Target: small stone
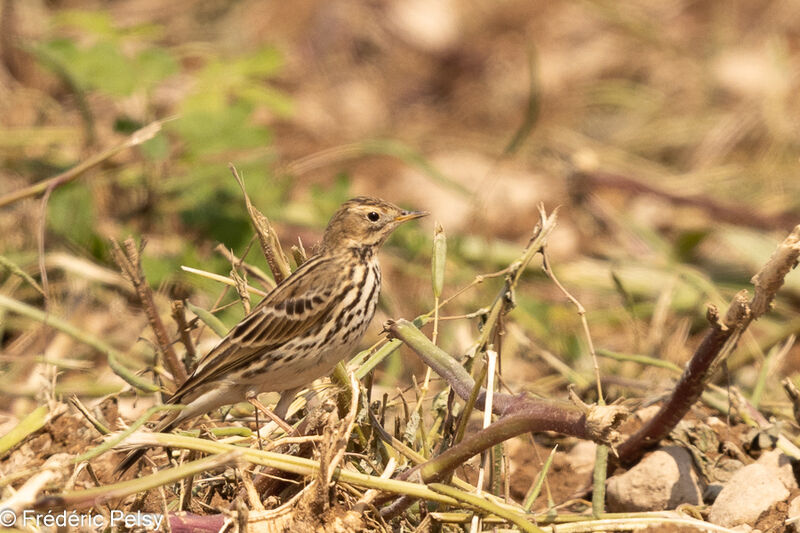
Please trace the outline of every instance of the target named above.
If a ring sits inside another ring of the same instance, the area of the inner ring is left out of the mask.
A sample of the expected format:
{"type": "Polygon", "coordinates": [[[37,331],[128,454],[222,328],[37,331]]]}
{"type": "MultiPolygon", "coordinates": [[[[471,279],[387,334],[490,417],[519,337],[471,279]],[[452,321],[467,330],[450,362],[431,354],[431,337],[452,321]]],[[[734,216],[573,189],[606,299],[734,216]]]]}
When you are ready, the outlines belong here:
{"type": "Polygon", "coordinates": [[[798,483],[794,473],[791,458],[787,455],[783,453],[778,449],[774,449],[770,451],[763,453],[756,462],[768,468],[773,471],[775,476],[782,482],[787,489],[792,490],[798,488],[798,483]]]}
{"type": "Polygon", "coordinates": [[[761,513],[768,509],[777,502],[784,500],[789,497],[789,492],[771,469],[759,463],[754,463],[742,468],[731,477],[720,492],[709,513],[709,522],[725,527],[731,527],[755,521],[761,513]]]}
{"type": "Polygon", "coordinates": [[[643,511],[657,511],[675,508],[682,503],[698,504],[702,502],[702,492],[697,474],[693,471],[693,464],[691,456],[683,447],[670,446],[655,451],[648,455],[638,464],[625,473],[609,479],[607,491],[609,510],[622,512],[643,511]]]}
{"type": "Polygon", "coordinates": [[[572,470],[577,475],[583,475],[591,473],[594,467],[597,445],[594,441],[582,440],[577,443],[566,455],[565,460],[572,470]]]}
{"type": "Polygon", "coordinates": [[[661,409],[661,405],[657,404],[653,404],[636,410],[634,414],[637,420],[643,424],[649,422],[661,409]]]}
{"type": "Polygon", "coordinates": [[[724,485],[717,483],[712,483],[707,485],[704,491],[703,496],[703,501],[710,504],[714,502],[717,498],[719,494],[723,489],[724,485]]]}

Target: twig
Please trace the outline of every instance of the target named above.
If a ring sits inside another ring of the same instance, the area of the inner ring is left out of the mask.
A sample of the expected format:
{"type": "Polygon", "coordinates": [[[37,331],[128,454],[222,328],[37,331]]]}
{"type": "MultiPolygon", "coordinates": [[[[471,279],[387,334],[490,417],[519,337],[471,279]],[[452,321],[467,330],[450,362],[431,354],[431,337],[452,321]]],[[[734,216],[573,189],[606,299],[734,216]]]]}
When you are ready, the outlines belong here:
{"type": "MultiPolygon", "coordinates": [[[[47,206],[50,196],[55,185],[51,184],[45,190],[40,204],[40,208],[38,220],[37,245],[40,276],[44,298],[44,306],[47,310],[49,299],[49,285],[45,261],[45,248],[46,226],[47,206]]],[[[2,204],[0,201],[0,208],[2,204]]]]}
{"type": "Polygon", "coordinates": [[[172,375],[175,386],[180,386],[187,378],[187,373],[177,356],[156,307],[152,290],[144,275],[141,264],[140,256],[144,246],[144,242],[138,247],[132,238],[127,238],[124,243],[125,247],[124,251],[116,240],[111,241],[112,245],[111,252],[123,275],[134,287],[140,303],[143,307],[149,323],[156,337],[158,347],[172,375]]]}
{"type": "MultiPolygon", "coordinates": [[[[404,473],[402,479],[419,477],[426,482],[434,482],[447,478],[456,467],[480,452],[508,439],[523,433],[549,430],[602,443],[611,443],[618,438],[617,428],[627,416],[627,410],[620,406],[589,406],[577,403],[569,403],[496,393],[493,397],[492,411],[503,416],[487,428],[476,433],[429,461],[404,473]]],[[[436,346],[409,321],[401,320],[387,324],[391,334],[401,340],[447,381],[456,393],[466,400],[477,386],[465,369],[448,354],[436,346]]],[[[404,498],[403,503],[397,502],[382,511],[383,517],[392,516],[402,511],[412,503],[410,498],[404,498]]],[[[478,393],[476,405],[485,409],[485,391],[478,393]]]]}
{"type": "Polygon", "coordinates": [[[255,395],[246,399],[256,409],[257,409],[263,413],[280,427],[282,428],[287,435],[291,435],[294,431],[294,429],[282,419],[261,403],[255,395]]]}
{"type": "Polygon", "coordinates": [[[586,311],[584,307],[560,282],[557,278],[550,265],[546,246],[542,246],[541,252],[543,257],[542,269],[555,285],[576,308],[580,318],[594,367],[598,397],[598,405],[605,405],[601,382],[601,379],[597,355],[596,353],[586,317],[586,311]]]}
{"type": "Polygon", "coordinates": [[[235,265],[232,265],[232,268],[230,272],[230,277],[234,280],[236,289],[244,310],[245,315],[249,315],[251,309],[250,298],[247,288],[247,282],[246,277],[241,276],[237,271],[235,265]]]}
{"type": "MultiPolygon", "coordinates": [[[[558,288],[577,309],[579,315],[594,367],[598,398],[597,403],[601,406],[605,405],[598,360],[586,317],[586,311],[582,304],[560,283],[550,265],[546,245],[541,248],[543,259],[542,269],[558,288]]],[[[593,476],[592,509],[593,515],[597,518],[604,512],[605,504],[605,486],[607,469],[608,445],[600,443],[597,448],[593,476]]]]}
{"type": "Polygon", "coordinates": [[[640,458],[646,450],[656,445],[671,431],[700,397],[708,380],[719,362],[734,349],[739,338],[750,323],[768,310],[789,271],[796,266],[800,255],[800,225],[798,225],[777,248],[761,269],[752,279],[755,289],[754,297],[749,302],[747,291],[741,291],[734,297],[724,320],[720,320],[717,309],[711,305],[707,315],[711,326],[689,362],[669,398],[655,416],[637,432],[617,448],[620,463],[624,465],[631,464],[640,458]]]}
{"type": "Polygon", "coordinates": [[[102,423],[94,416],[90,413],[88,409],[80,400],[77,396],[73,395],[69,400],[76,409],[90,422],[101,435],[107,435],[111,433],[111,430],[102,423]]]}

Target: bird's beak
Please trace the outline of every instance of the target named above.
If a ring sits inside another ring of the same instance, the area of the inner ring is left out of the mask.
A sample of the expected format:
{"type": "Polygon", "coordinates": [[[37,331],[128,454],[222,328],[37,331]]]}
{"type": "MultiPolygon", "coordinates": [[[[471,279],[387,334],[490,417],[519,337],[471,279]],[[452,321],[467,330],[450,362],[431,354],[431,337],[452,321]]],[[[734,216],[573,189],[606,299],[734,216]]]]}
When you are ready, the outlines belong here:
{"type": "Polygon", "coordinates": [[[394,220],[396,222],[402,222],[419,218],[429,215],[429,213],[425,211],[403,211],[401,215],[397,216],[394,220]]]}

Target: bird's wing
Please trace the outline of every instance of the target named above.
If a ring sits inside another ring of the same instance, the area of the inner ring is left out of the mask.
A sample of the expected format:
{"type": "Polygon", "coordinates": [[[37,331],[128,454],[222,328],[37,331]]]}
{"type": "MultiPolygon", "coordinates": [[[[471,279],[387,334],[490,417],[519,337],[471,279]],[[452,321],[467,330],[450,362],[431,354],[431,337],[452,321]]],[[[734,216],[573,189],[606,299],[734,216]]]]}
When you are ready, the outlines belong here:
{"type": "Polygon", "coordinates": [[[340,295],[337,290],[343,273],[330,258],[318,256],[310,259],[266,296],[244,319],[234,326],[225,338],[200,361],[195,371],[176,391],[170,399],[171,403],[180,402],[185,394],[200,384],[212,382],[226,375],[232,369],[239,367],[294,338],[301,335],[324,320],[340,295]]]}

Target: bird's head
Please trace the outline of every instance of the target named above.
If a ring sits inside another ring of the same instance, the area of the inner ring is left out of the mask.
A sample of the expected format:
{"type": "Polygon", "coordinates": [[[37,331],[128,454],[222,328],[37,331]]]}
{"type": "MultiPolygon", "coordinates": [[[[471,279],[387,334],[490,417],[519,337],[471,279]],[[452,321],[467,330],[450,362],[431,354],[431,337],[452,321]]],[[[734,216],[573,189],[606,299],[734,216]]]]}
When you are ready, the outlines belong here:
{"type": "Polygon", "coordinates": [[[388,202],[376,198],[361,196],[347,201],[339,209],[330,220],[324,235],[322,245],[324,250],[329,251],[348,248],[355,248],[376,247],[382,245],[391,233],[402,223],[406,221],[426,216],[427,212],[404,210],[388,202]]]}

